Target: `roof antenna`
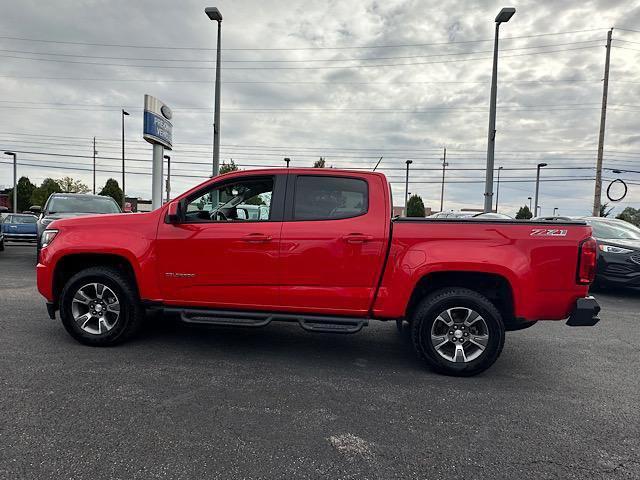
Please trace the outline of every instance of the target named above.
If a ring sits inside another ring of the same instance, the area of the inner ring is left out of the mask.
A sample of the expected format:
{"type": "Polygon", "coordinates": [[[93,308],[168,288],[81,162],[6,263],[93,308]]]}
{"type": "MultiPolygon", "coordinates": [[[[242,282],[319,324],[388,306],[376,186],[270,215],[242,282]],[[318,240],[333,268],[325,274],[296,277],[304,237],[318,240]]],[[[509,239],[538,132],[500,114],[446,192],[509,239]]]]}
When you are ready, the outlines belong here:
{"type": "Polygon", "coordinates": [[[382,155],[373,169],[373,171],[377,171],[376,170],[380,163],[383,158],[383,157],[382,155]]]}

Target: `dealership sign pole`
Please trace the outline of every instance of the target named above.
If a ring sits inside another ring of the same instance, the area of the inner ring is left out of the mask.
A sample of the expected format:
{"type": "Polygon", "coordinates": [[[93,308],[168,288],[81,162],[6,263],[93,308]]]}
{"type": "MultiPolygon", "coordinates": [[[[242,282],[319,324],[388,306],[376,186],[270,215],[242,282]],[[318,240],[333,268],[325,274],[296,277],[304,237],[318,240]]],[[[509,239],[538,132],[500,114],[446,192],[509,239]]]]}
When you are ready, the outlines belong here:
{"type": "Polygon", "coordinates": [[[172,150],[172,113],[170,108],[162,102],[154,97],[145,94],[144,101],[144,115],[143,138],[153,145],[152,182],[152,207],[154,210],[160,207],[162,203],[163,163],[164,149],[172,150]]]}

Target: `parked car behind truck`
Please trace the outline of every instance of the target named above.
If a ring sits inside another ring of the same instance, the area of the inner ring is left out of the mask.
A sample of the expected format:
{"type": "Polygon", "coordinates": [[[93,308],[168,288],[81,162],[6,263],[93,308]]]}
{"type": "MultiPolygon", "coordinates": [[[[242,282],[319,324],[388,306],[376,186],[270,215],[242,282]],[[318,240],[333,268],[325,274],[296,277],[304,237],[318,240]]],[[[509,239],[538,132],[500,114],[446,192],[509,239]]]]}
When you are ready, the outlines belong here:
{"type": "Polygon", "coordinates": [[[271,169],[235,172],[213,178],[153,212],[136,215],[107,215],[56,220],[43,232],[41,253],[37,270],[37,283],[53,319],[58,310],[64,327],[78,342],[103,347],[124,341],[137,331],[146,310],[173,312],[189,323],[262,327],[273,321],[295,322],[310,332],[355,333],[373,320],[409,322],[415,351],[433,369],[451,375],[474,375],[493,365],[502,350],[506,331],[526,327],[538,320],[566,320],[571,326],[596,324],[599,305],[586,293],[595,271],[596,245],[585,222],[539,222],[487,219],[392,219],[390,188],[383,174],[332,169],[271,169]],[[268,217],[253,219],[239,213],[238,205],[262,204],[268,208],[268,217]]]}
{"type": "Polygon", "coordinates": [[[37,238],[37,228],[36,223],[38,218],[30,214],[19,214],[13,213],[5,216],[0,226],[4,239],[8,241],[29,242],[35,242],[37,238]]]}

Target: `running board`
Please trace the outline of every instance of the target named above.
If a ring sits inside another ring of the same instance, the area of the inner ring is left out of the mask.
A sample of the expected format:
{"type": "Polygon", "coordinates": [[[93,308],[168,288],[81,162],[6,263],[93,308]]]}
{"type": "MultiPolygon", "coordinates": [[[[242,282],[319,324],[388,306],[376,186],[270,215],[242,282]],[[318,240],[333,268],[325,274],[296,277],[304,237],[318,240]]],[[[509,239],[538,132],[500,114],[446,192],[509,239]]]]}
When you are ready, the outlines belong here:
{"type": "Polygon", "coordinates": [[[222,310],[192,309],[186,309],[170,307],[165,307],[163,311],[179,314],[183,322],[194,324],[201,324],[223,326],[254,327],[264,327],[274,321],[297,322],[304,330],[315,333],[342,333],[349,334],[359,332],[363,327],[368,325],[368,318],[357,318],[296,314],[228,311],[222,310]]]}

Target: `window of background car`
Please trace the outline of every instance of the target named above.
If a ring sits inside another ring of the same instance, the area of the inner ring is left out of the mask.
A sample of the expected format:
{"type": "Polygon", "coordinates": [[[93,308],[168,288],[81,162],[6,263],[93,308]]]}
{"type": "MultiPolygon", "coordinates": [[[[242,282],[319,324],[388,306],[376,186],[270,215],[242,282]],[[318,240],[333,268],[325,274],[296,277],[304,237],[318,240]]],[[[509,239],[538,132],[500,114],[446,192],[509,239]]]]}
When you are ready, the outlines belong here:
{"type": "Polygon", "coordinates": [[[30,215],[15,215],[13,218],[13,223],[16,224],[33,224],[37,223],[37,217],[30,215]]]}
{"type": "Polygon", "coordinates": [[[206,191],[187,202],[185,217],[187,221],[270,221],[271,203],[274,182],[273,178],[256,178],[228,184],[206,191]]]}
{"type": "Polygon", "coordinates": [[[631,224],[618,223],[613,221],[609,222],[605,221],[592,220],[588,222],[592,227],[595,238],[608,239],[625,239],[640,240],[640,229],[631,224]]]}
{"type": "Polygon", "coordinates": [[[47,207],[47,214],[62,213],[80,213],[113,214],[121,212],[120,208],[111,197],[96,197],[88,196],[58,196],[52,197],[47,207]]]}
{"type": "Polygon", "coordinates": [[[296,180],[293,220],[325,220],[355,217],[366,213],[368,209],[368,190],[366,180],[344,177],[316,176],[298,176],[296,180]]]}

